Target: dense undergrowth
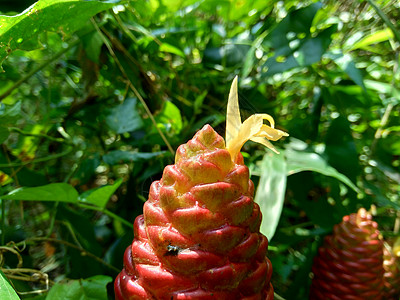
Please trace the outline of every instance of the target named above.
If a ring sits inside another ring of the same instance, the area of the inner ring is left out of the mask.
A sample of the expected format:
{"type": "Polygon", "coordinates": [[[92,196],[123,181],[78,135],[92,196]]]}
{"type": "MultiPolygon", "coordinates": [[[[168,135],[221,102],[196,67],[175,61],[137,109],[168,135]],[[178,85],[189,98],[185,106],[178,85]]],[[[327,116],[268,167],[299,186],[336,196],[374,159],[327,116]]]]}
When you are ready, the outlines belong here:
{"type": "Polygon", "coordinates": [[[141,212],[151,182],[160,178],[164,167],[174,161],[174,150],[208,122],[223,136],[227,96],[232,79],[239,74],[239,97],[243,117],[259,112],[271,114],[282,129],[290,133],[290,137],[277,144],[281,154],[276,156],[254,143],[246,143],[243,154],[257,188],[256,197],[264,215],[262,230],[270,239],[269,256],[274,268],[273,283],[277,294],[287,299],[307,299],[309,290],[311,265],[320,241],[344,215],[354,212],[360,207],[372,210],[385,238],[399,244],[400,208],[399,190],[400,182],[400,78],[399,63],[400,29],[398,23],[400,7],[398,1],[212,1],[160,1],[79,1],[41,0],[20,15],[33,1],[5,2],[0,5],[0,58],[4,72],[0,74],[0,174],[1,224],[0,247],[1,281],[5,286],[7,277],[22,299],[57,299],[68,291],[71,299],[84,295],[82,299],[113,299],[112,281],[122,267],[122,253],[132,240],[132,222],[141,212]]]}

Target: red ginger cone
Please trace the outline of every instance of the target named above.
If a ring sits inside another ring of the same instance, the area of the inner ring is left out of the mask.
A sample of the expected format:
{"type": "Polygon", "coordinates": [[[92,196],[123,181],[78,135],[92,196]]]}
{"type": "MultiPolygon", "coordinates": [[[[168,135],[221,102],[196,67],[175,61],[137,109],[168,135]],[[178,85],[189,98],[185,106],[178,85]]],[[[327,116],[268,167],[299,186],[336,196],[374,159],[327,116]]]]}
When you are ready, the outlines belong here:
{"type": "Polygon", "coordinates": [[[228,106],[227,135],[228,148],[225,147],[225,141],[207,124],[187,143],[178,148],[174,165],[165,167],[161,181],[152,182],[149,198],[144,207],[144,213],[136,218],[134,225],[135,239],[125,252],[124,261],[124,268],[115,281],[115,292],[117,300],[150,299],[216,299],[269,300],[274,298],[273,288],[270,282],[272,267],[266,255],[268,244],[267,238],[259,232],[261,220],[261,214],[258,204],[253,202],[254,187],[239,151],[244,142],[250,138],[273,148],[266,139],[275,140],[287,134],[273,128],[273,119],[266,115],[254,115],[242,124],[238,115],[236,78],[231,90],[228,106]],[[263,119],[270,119],[271,127],[263,124],[263,119]],[[233,116],[229,117],[229,111],[233,112],[233,116]]]}
{"type": "Polygon", "coordinates": [[[325,237],[324,244],[320,249],[314,261],[312,269],[314,276],[311,287],[310,296],[310,300],[367,300],[371,299],[378,300],[387,300],[383,296],[383,277],[384,273],[383,264],[383,242],[380,236],[377,223],[372,220],[372,216],[364,209],[360,209],[358,212],[344,217],[342,222],[334,227],[333,234],[325,237]]]}
{"type": "Polygon", "coordinates": [[[396,300],[400,299],[400,266],[397,257],[394,252],[394,249],[387,244],[386,243],[383,249],[384,257],[383,269],[384,267],[384,295],[383,299],[388,300],[396,300]]]}

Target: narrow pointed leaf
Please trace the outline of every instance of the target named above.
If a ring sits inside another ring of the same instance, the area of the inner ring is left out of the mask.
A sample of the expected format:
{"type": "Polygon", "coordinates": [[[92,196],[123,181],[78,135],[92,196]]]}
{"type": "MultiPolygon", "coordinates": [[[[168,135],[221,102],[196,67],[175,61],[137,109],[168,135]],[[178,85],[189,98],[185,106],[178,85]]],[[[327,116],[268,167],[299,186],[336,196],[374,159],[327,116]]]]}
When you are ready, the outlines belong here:
{"type": "Polygon", "coordinates": [[[268,240],[271,240],[274,235],[279,222],[283,206],[286,188],[287,174],[287,165],[284,156],[269,153],[264,156],[261,166],[261,175],[260,180],[255,197],[255,202],[259,204],[263,217],[261,225],[260,232],[267,236],[268,240]]]}
{"type": "Polygon", "coordinates": [[[6,195],[2,196],[3,199],[13,200],[32,201],[55,201],[71,203],[76,203],[78,199],[78,192],[70,185],[66,183],[53,183],[46,185],[37,187],[23,188],[18,189],[13,191],[6,195]]]}

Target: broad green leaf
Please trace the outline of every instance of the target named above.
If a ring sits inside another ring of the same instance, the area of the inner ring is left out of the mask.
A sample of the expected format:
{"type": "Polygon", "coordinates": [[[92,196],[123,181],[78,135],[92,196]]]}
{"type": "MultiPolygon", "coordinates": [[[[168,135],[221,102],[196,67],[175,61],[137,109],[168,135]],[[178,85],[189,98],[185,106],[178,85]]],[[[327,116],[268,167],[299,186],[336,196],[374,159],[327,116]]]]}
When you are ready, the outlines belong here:
{"type": "Polygon", "coordinates": [[[7,279],[4,274],[0,268],[0,299],[5,300],[18,300],[20,299],[15,291],[7,279]]]}
{"type": "Polygon", "coordinates": [[[244,78],[248,76],[252,70],[256,60],[255,53],[255,51],[261,47],[261,45],[268,33],[268,31],[265,31],[257,37],[254,42],[253,42],[251,47],[247,53],[243,64],[242,73],[242,77],[244,78]]]}
{"type": "Polygon", "coordinates": [[[54,183],[46,185],[37,187],[24,188],[20,188],[13,191],[6,195],[2,196],[3,199],[15,200],[30,201],[55,201],[72,203],[76,203],[78,200],[78,194],[76,190],[70,185],[66,183],[54,183]]]}
{"type": "Polygon", "coordinates": [[[268,153],[264,156],[261,166],[261,175],[258,187],[255,196],[255,201],[260,207],[263,217],[260,230],[270,241],[274,235],[279,222],[283,206],[286,188],[287,172],[287,165],[283,154],[280,155],[268,153]]]}
{"type": "Polygon", "coordinates": [[[251,46],[240,44],[236,44],[235,45],[233,41],[232,44],[227,44],[220,47],[205,48],[203,62],[206,64],[216,64],[223,65],[228,67],[233,66],[237,64],[241,64],[245,58],[251,46]]]}
{"type": "Polygon", "coordinates": [[[94,62],[99,63],[99,57],[101,52],[101,48],[104,42],[103,41],[100,35],[97,31],[84,35],[82,38],[81,37],[83,46],[88,57],[88,58],[94,62]]]}
{"type": "Polygon", "coordinates": [[[263,45],[274,50],[274,56],[270,57],[262,66],[263,70],[262,77],[266,77],[289,70],[296,67],[303,67],[311,65],[319,61],[330,45],[332,40],[332,35],[337,29],[337,25],[335,24],[315,34],[311,35],[311,25],[316,14],[321,7],[321,3],[315,3],[307,7],[296,10],[288,14],[264,40],[263,45]]]}
{"type": "Polygon", "coordinates": [[[380,30],[370,34],[360,40],[354,44],[352,46],[349,50],[350,51],[357,49],[364,49],[368,46],[385,41],[387,41],[391,39],[393,39],[394,36],[392,30],[389,28],[385,28],[387,29],[380,30]]]}
{"type": "Polygon", "coordinates": [[[316,153],[299,151],[291,149],[287,149],[284,151],[287,159],[287,175],[292,175],[304,171],[312,171],[320,173],[326,176],[333,177],[341,181],[357,192],[359,192],[358,188],[353,184],[349,178],[339,172],[328,164],[321,156],[316,153]]]}
{"type": "Polygon", "coordinates": [[[100,164],[101,163],[100,159],[100,155],[98,153],[94,153],[85,159],[83,159],[80,161],[78,169],[75,171],[73,177],[71,178],[71,182],[73,182],[73,186],[78,185],[86,184],[94,175],[95,177],[96,169],[100,164]]]}
{"type": "Polygon", "coordinates": [[[331,121],[326,135],[324,157],[326,157],[328,163],[340,173],[348,177],[352,181],[356,181],[359,174],[360,174],[361,168],[359,161],[359,154],[354,140],[350,122],[348,120],[345,116],[339,116],[331,121]]]}
{"type": "Polygon", "coordinates": [[[176,134],[180,132],[182,128],[182,119],[181,114],[179,109],[176,105],[169,101],[166,101],[162,110],[155,118],[159,126],[164,127],[166,132],[172,132],[176,134]]]}
{"type": "Polygon", "coordinates": [[[40,0],[20,14],[13,16],[0,16],[0,67],[3,60],[12,52],[18,49],[25,49],[24,45],[36,43],[38,47],[37,38],[39,34],[49,31],[59,32],[63,34],[71,34],[80,28],[93,16],[100,12],[110,8],[116,4],[115,1],[102,1],[58,0],[40,0]]]}
{"type": "Polygon", "coordinates": [[[291,12],[278,24],[267,38],[265,44],[269,45],[276,49],[286,47],[291,48],[289,44],[292,41],[296,38],[310,35],[310,29],[312,25],[313,20],[316,14],[323,5],[320,3],[315,3],[308,6],[291,12]]]}
{"type": "MultiPolygon", "coordinates": [[[[274,9],[274,5],[273,1],[269,0],[255,0],[251,1],[230,1],[230,6],[228,9],[229,16],[229,20],[237,20],[242,22],[246,17],[249,17],[249,12],[257,12],[262,13],[267,15],[274,9]]],[[[226,17],[223,14],[222,17],[226,17]]]]}
{"type": "Polygon", "coordinates": [[[156,8],[166,7],[170,12],[174,12],[181,8],[182,8],[191,4],[195,3],[198,0],[150,0],[150,3],[154,10],[158,9],[156,8]]]}
{"type": "Polygon", "coordinates": [[[122,150],[116,150],[108,153],[103,156],[103,161],[108,164],[110,165],[114,165],[123,163],[134,162],[152,159],[158,156],[166,154],[170,152],[163,151],[147,153],[143,152],[124,151],[122,150]]]}
{"type": "Polygon", "coordinates": [[[136,108],[137,98],[127,98],[123,103],[111,109],[109,113],[106,118],[106,123],[109,127],[112,130],[119,134],[136,130],[142,127],[143,123],[142,119],[136,108]]]}
{"type": "Polygon", "coordinates": [[[185,55],[183,51],[176,47],[172,45],[167,43],[163,43],[159,48],[159,51],[164,52],[175,54],[184,58],[185,58],[185,55]]]}
{"type": "Polygon", "coordinates": [[[80,201],[89,203],[104,209],[107,203],[110,198],[115,192],[118,189],[122,182],[122,179],[120,178],[112,185],[108,185],[104,186],[91,190],[87,191],[79,196],[80,201]]]}
{"type": "Polygon", "coordinates": [[[350,54],[345,54],[339,51],[340,52],[333,52],[327,53],[327,57],[331,58],[343,71],[347,73],[352,80],[358,85],[362,87],[364,90],[366,89],[364,84],[363,77],[360,70],[357,68],[350,54]]]}
{"type": "Polygon", "coordinates": [[[107,292],[106,285],[112,281],[112,278],[110,276],[97,275],[86,279],[70,280],[65,283],[56,283],[50,290],[45,300],[57,300],[61,299],[66,300],[107,300],[107,292]]]}

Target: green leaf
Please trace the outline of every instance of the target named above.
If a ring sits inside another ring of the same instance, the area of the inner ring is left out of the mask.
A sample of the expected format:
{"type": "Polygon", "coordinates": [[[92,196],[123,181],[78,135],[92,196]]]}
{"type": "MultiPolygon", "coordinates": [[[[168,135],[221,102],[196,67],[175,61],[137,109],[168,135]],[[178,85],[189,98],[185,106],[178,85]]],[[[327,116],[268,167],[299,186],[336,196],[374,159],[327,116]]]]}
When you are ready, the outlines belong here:
{"type": "Polygon", "coordinates": [[[328,164],[321,156],[316,153],[310,152],[305,152],[292,149],[285,149],[285,155],[287,159],[287,175],[292,175],[304,171],[312,171],[320,173],[326,176],[334,177],[347,185],[355,191],[359,192],[358,188],[353,184],[349,178],[339,172],[328,164]]]}
{"type": "Polygon", "coordinates": [[[196,2],[196,0],[150,0],[150,2],[151,6],[155,9],[157,8],[166,7],[170,12],[174,12],[179,9],[181,8],[189,5],[196,2]]]}
{"type": "Polygon", "coordinates": [[[375,91],[380,93],[384,93],[388,94],[392,93],[393,89],[393,85],[389,83],[366,79],[364,82],[367,88],[375,91]]]}
{"type": "Polygon", "coordinates": [[[160,47],[159,46],[159,51],[164,52],[175,54],[184,58],[185,58],[185,56],[184,52],[180,49],[170,44],[166,43],[162,43],[160,47]]]}
{"type": "Polygon", "coordinates": [[[103,161],[108,164],[110,165],[114,165],[123,163],[134,162],[152,159],[158,156],[167,154],[170,152],[163,151],[148,153],[142,152],[124,151],[120,150],[116,150],[108,153],[103,156],[103,161]]]}
{"type": "Polygon", "coordinates": [[[250,48],[250,46],[241,44],[236,44],[233,40],[231,44],[222,45],[221,47],[214,47],[206,48],[204,52],[204,56],[203,61],[206,64],[218,64],[223,65],[228,67],[243,63],[250,48]]]}
{"type": "Polygon", "coordinates": [[[176,134],[180,132],[183,126],[181,114],[179,109],[176,105],[169,101],[166,101],[164,104],[163,109],[155,118],[158,125],[165,128],[166,132],[172,132],[176,134]]]}
{"type": "Polygon", "coordinates": [[[321,7],[321,3],[315,3],[307,7],[296,10],[288,14],[265,39],[263,43],[266,47],[273,49],[275,54],[264,63],[262,67],[264,71],[262,76],[266,77],[289,70],[296,67],[303,67],[311,65],[319,61],[330,45],[332,40],[331,35],[337,31],[337,25],[334,24],[315,34],[311,35],[311,28],[313,20],[316,14],[321,7]]]}
{"type": "Polygon", "coordinates": [[[8,280],[0,268],[0,299],[5,300],[19,300],[20,298],[12,287],[8,280]]]}
{"type": "Polygon", "coordinates": [[[353,133],[351,129],[351,124],[345,116],[339,116],[331,121],[326,135],[324,157],[327,157],[327,162],[339,172],[347,177],[352,181],[356,181],[361,169],[359,162],[359,154],[353,137],[353,133]]]}
{"type": "Polygon", "coordinates": [[[363,77],[360,70],[357,68],[350,54],[343,54],[343,53],[339,51],[337,52],[333,52],[327,53],[327,57],[331,58],[343,71],[347,73],[352,80],[358,85],[362,87],[364,90],[366,89],[364,84],[363,77]]]}
{"type": "Polygon", "coordinates": [[[279,222],[283,206],[286,188],[287,174],[287,165],[284,156],[270,153],[267,153],[264,157],[261,166],[261,175],[258,187],[255,196],[255,202],[259,204],[263,217],[260,230],[270,241],[274,235],[279,222]]]}
{"type": "Polygon", "coordinates": [[[80,201],[92,204],[101,208],[104,209],[107,203],[110,198],[120,186],[123,180],[120,178],[112,185],[108,185],[97,188],[87,191],[79,196],[79,201],[80,201]]]}
{"type": "Polygon", "coordinates": [[[364,49],[370,45],[393,39],[394,35],[391,29],[389,28],[385,28],[387,29],[380,30],[370,34],[360,40],[352,45],[349,50],[350,51],[358,49],[364,49]]]}
{"type": "Polygon", "coordinates": [[[65,283],[58,283],[53,286],[47,295],[46,300],[57,300],[61,299],[68,300],[107,300],[107,292],[106,285],[112,281],[112,278],[110,276],[97,275],[86,279],[70,280],[65,283]]]}
{"type": "Polygon", "coordinates": [[[15,16],[0,16],[0,66],[4,59],[12,52],[18,49],[24,49],[24,45],[35,43],[39,46],[37,39],[39,34],[49,31],[60,32],[64,34],[71,34],[80,28],[93,16],[100,12],[110,8],[117,3],[109,3],[102,1],[58,0],[40,0],[23,12],[15,16]]]}
{"type": "Polygon", "coordinates": [[[71,180],[72,181],[74,186],[79,185],[86,184],[96,173],[96,169],[100,164],[101,163],[100,159],[100,155],[98,153],[94,153],[96,154],[91,155],[85,159],[83,159],[80,161],[78,169],[75,172],[71,180]]]}
{"type": "Polygon", "coordinates": [[[256,60],[255,53],[255,51],[261,47],[261,45],[268,33],[268,31],[264,31],[263,33],[258,36],[252,44],[251,48],[250,49],[247,53],[243,64],[242,73],[242,77],[244,78],[248,76],[252,70],[256,60]]]}
{"type": "Polygon", "coordinates": [[[109,113],[106,118],[106,123],[109,127],[112,130],[119,134],[136,130],[142,127],[143,123],[142,119],[138,112],[136,108],[137,98],[127,98],[123,103],[111,109],[109,113]]]}
{"type": "Polygon", "coordinates": [[[72,203],[76,203],[78,199],[78,194],[76,190],[70,185],[66,183],[54,183],[46,185],[37,187],[24,188],[20,188],[13,191],[6,195],[2,196],[3,199],[15,200],[30,201],[55,201],[72,203]]]}
{"type": "Polygon", "coordinates": [[[84,35],[81,39],[82,39],[82,43],[88,58],[94,62],[99,63],[99,59],[101,51],[101,48],[104,42],[103,41],[100,35],[97,31],[96,31],[89,34],[84,35]]]}

